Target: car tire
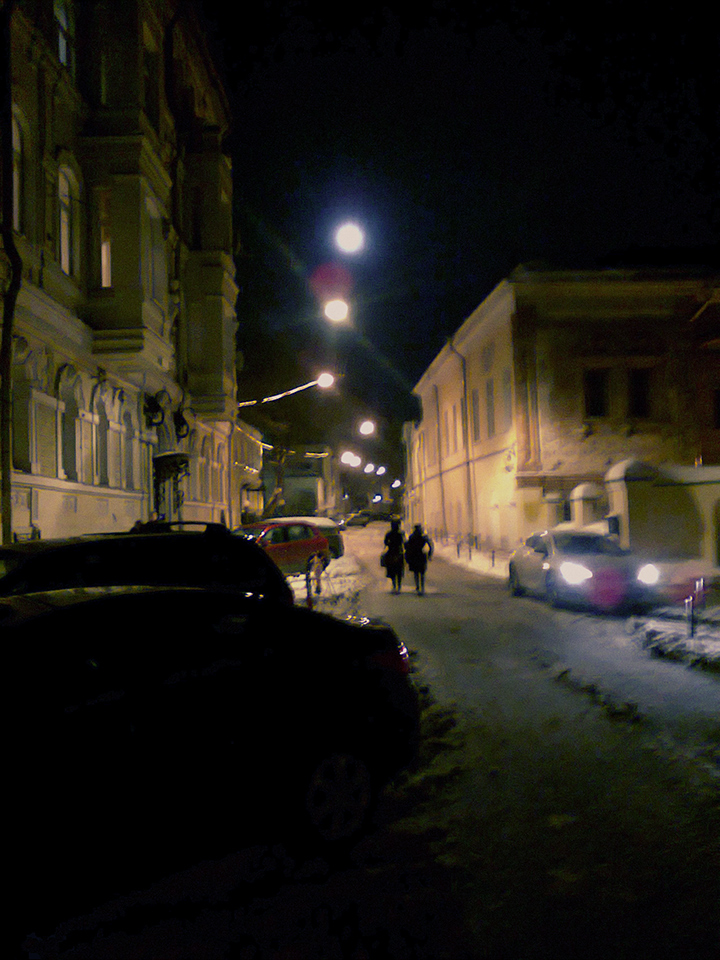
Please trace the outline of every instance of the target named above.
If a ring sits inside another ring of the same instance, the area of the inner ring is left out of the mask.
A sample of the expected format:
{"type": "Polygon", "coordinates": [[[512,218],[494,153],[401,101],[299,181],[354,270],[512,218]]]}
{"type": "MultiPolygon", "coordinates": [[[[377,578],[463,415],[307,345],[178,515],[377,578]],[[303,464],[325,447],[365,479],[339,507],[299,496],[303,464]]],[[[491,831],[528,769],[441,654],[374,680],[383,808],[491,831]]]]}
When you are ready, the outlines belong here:
{"type": "Polygon", "coordinates": [[[510,566],[509,571],[509,587],[511,595],[515,597],[522,596],[524,591],[520,584],[515,566],[510,566]]]}
{"type": "Polygon", "coordinates": [[[307,778],[303,806],[303,818],[310,836],[319,844],[327,848],[339,848],[358,839],[367,823],[374,804],[376,792],[373,776],[366,762],[356,753],[343,750],[337,750],[326,753],[314,763],[307,778]]]}
{"type": "Polygon", "coordinates": [[[545,587],[545,595],[548,603],[553,607],[560,607],[560,597],[556,581],[553,574],[548,574],[546,578],[545,587]]]}

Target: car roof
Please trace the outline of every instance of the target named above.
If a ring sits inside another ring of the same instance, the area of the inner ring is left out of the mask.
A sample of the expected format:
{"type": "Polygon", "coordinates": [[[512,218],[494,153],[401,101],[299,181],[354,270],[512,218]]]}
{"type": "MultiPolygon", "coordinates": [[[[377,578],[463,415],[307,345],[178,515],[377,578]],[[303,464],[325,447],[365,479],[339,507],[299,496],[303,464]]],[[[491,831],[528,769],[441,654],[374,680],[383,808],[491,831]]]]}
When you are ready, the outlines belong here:
{"type": "Polygon", "coordinates": [[[204,525],[204,529],[173,529],[172,525],[158,524],[149,524],[145,530],[135,531],[85,534],[72,537],[22,541],[0,546],[0,556],[9,554],[33,556],[42,553],[74,546],[84,546],[115,541],[131,542],[135,541],[144,542],[149,537],[156,539],[172,539],[203,536],[204,537],[217,535],[229,536],[231,531],[219,524],[204,525]]]}
{"type": "Polygon", "coordinates": [[[247,529],[258,529],[274,525],[284,526],[302,524],[310,526],[315,526],[315,520],[308,518],[296,518],[278,517],[276,518],[267,518],[266,520],[254,521],[244,524],[236,530],[240,532],[247,529]]]}
{"type": "Polygon", "coordinates": [[[274,519],[288,522],[305,523],[319,527],[323,527],[332,528],[339,527],[338,523],[330,518],[326,517],[300,516],[291,516],[289,517],[274,518],[274,519]]]}

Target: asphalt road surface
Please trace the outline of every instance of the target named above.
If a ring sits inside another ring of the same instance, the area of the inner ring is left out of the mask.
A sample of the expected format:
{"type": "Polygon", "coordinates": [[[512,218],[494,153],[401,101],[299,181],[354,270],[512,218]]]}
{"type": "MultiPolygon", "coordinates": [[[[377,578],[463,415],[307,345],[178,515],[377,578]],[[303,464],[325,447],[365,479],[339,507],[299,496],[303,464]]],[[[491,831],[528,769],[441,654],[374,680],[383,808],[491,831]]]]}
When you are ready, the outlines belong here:
{"type": "Polygon", "coordinates": [[[357,613],[387,618],[409,645],[425,704],[421,757],[416,766],[391,785],[380,802],[371,832],[342,864],[293,859],[284,848],[255,847],[172,876],[62,925],[53,937],[33,942],[28,957],[239,960],[351,960],[425,958],[432,960],[675,960],[679,956],[715,960],[720,956],[720,809],[716,760],[720,746],[716,711],[719,681],[667,663],[657,675],[622,638],[622,622],[553,610],[532,599],[511,600],[502,583],[432,560],[425,597],[415,596],[409,581],[401,595],[391,595],[378,560],[384,527],[374,524],[346,535],[347,548],[364,562],[366,586],[353,603],[357,613]]]}

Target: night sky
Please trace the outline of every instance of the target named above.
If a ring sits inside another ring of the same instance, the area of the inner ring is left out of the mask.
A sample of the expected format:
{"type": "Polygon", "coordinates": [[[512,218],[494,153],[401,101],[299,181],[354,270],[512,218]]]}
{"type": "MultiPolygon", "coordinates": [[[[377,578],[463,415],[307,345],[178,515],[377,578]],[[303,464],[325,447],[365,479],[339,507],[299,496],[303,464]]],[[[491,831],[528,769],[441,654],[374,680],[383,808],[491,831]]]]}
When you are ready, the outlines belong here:
{"type": "Polygon", "coordinates": [[[231,5],[207,1],[206,9],[215,19],[234,116],[232,136],[238,252],[240,346],[246,357],[239,390],[285,389],[331,366],[342,375],[341,390],[375,415],[399,421],[415,415],[409,392],[445,341],[481,301],[517,264],[539,261],[562,267],[711,260],[718,237],[718,108],[720,48],[704,6],[673,2],[657,8],[629,0],[584,5],[552,2],[418,3],[407,13],[398,6],[332,8],[302,0],[245,7],[242,22],[231,5]],[[364,254],[342,262],[352,271],[353,326],[333,331],[322,317],[309,280],[318,266],[341,259],[332,246],[332,229],[345,218],[356,219],[368,233],[364,254]]]}

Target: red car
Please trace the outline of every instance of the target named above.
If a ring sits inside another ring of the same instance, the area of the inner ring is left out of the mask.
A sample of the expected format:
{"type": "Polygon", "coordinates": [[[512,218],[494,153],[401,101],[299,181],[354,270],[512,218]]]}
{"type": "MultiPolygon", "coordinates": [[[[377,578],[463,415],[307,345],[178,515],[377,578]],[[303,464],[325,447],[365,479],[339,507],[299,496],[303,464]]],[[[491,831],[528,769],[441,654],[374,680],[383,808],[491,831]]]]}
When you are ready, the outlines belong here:
{"type": "Polygon", "coordinates": [[[252,538],[276,564],[284,574],[305,574],[316,557],[320,557],[326,566],[330,559],[329,543],[318,528],[308,522],[276,518],[244,525],[236,531],[252,538]]]}

